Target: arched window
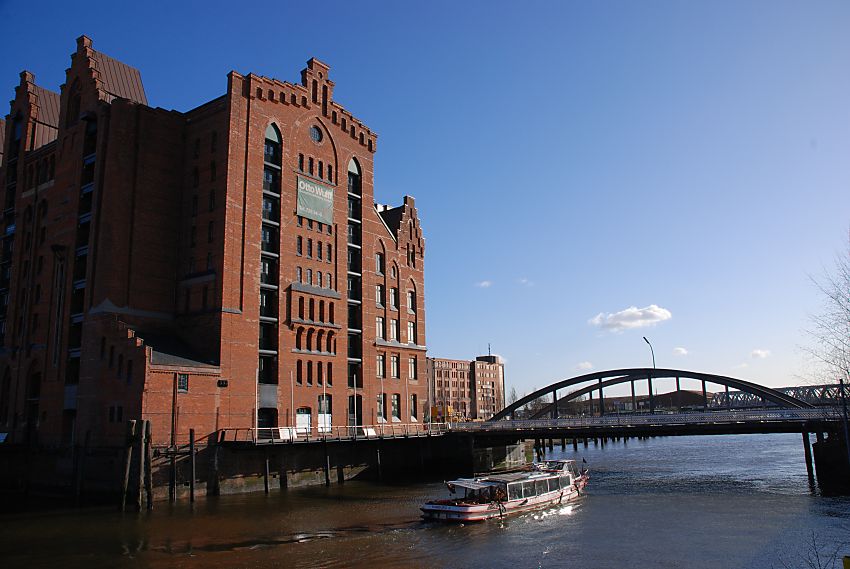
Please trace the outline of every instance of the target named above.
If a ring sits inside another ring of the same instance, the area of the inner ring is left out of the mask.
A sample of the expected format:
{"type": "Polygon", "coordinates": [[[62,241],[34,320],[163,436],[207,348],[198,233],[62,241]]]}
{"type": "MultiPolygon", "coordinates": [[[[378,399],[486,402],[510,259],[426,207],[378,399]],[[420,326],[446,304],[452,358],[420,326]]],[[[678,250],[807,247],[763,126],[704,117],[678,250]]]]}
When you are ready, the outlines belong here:
{"type": "Polygon", "coordinates": [[[329,332],[327,338],[326,351],[330,353],[334,353],[333,344],[333,340],[334,336],[333,332],[329,332]]]}
{"type": "Polygon", "coordinates": [[[314,321],[315,321],[315,304],[314,299],[310,299],[309,302],[309,320],[314,321]]]}
{"type": "Polygon", "coordinates": [[[323,369],[322,362],[317,362],[317,384],[322,386],[323,382],[323,369]]]}
{"type": "Polygon", "coordinates": [[[304,299],[303,297],[299,297],[298,302],[298,314],[299,318],[303,320],[304,318],[304,299]]]}
{"type": "Polygon", "coordinates": [[[330,323],[334,323],[334,305],[331,301],[329,304],[329,321],[330,323]]]}
{"type": "Polygon", "coordinates": [[[271,123],[267,128],[265,134],[264,157],[264,162],[280,168],[281,162],[281,158],[282,138],[280,132],[275,124],[271,123]]]}
{"type": "Polygon", "coordinates": [[[306,348],[309,352],[313,350],[313,338],[314,332],[312,329],[308,329],[307,333],[306,348]]]}
{"type": "Polygon", "coordinates": [[[302,367],[303,369],[302,361],[298,360],[296,364],[296,380],[297,384],[301,385],[303,382],[303,374],[302,367]]]}
{"type": "Polygon", "coordinates": [[[304,329],[299,327],[297,330],[296,335],[296,349],[298,350],[302,350],[303,336],[304,329]]]}
{"type": "Polygon", "coordinates": [[[308,361],[307,364],[307,385],[312,385],[313,383],[313,368],[312,361],[308,361]]]}
{"type": "Polygon", "coordinates": [[[316,350],[318,351],[322,351],[324,347],[323,343],[324,337],[324,331],[321,330],[317,332],[316,345],[316,350]]]}
{"type": "MultiPolygon", "coordinates": [[[[319,305],[319,321],[324,323],[325,319],[325,302],[320,300],[319,305]]],[[[321,273],[319,273],[319,277],[321,278],[321,273]]]]}
{"type": "Polygon", "coordinates": [[[331,386],[333,381],[333,366],[332,362],[328,362],[327,367],[327,375],[326,379],[328,387],[329,386],[331,386]]]}
{"type": "Polygon", "coordinates": [[[348,165],[348,192],[358,196],[362,195],[362,178],[361,169],[356,159],[352,158],[348,165]]]}

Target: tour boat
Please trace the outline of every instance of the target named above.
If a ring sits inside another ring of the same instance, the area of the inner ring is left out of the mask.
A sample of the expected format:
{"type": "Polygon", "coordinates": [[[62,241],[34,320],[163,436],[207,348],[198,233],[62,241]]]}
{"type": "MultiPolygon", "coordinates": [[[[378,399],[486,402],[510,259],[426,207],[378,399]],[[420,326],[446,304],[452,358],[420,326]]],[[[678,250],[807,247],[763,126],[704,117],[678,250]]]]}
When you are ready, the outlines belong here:
{"type": "Polygon", "coordinates": [[[450,493],[458,496],[446,499],[429,501],[420,508],[425,520],[456,521],[480,521],[518,512],[567,502],[579,496],[587,484],[589,477],[587,469],[580,470],[574,460],[551,460],[534,464],[530,471],[493,475],[482,477],[457,479],[446,483],[450,493]]]}

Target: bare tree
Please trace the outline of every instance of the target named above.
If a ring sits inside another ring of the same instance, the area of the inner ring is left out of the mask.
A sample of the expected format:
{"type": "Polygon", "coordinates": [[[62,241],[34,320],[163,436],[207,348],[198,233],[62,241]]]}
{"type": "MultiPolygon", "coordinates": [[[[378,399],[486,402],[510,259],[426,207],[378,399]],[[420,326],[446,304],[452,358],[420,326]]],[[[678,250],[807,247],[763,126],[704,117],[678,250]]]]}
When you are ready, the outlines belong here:
{"type": "Polygon", "coordinates": [[[831,380],[839,382],[844,418],[844,436],[849,461],[850,459],[850,439],[848,435],[848,424],[845,384],[850,382],[850,233],[848,233],[847,251],[836,256],[835,268],[819,278],[811,278],[823,297],[823,309],[817,314],[810,317],[810,328],[806,331],[814,342],[812,346],[805,348],[831,380]]]}
{"type": "Polygon", "coordinates": [[[511,387],[507,400],[507,406],[509,406],[515,403],[519,398],[515,387],[511,387]]]}

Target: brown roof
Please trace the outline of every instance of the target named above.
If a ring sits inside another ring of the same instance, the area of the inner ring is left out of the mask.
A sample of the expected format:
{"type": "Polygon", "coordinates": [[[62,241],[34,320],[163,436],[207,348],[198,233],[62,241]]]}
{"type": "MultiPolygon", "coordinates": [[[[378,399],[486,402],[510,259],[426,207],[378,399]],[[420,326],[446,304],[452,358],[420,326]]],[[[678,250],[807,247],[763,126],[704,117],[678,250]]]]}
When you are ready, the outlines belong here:
{"type": "Polygon", "coordinates": [[[140,73],[137,69],[130,66],[97,51],[92,50],[94,59],[102,81],[104,90],[114,98],[118,97],[128,99],[135,102],[148,105],[140,73]]]}
{"type": "Polygon", "coordinates": [[[36,85],[35,85],[35,92],[37,96],[40,109],[38,121],[54,128],[58,128],[59,124],[60,104],[60,94],[36,85]]]}

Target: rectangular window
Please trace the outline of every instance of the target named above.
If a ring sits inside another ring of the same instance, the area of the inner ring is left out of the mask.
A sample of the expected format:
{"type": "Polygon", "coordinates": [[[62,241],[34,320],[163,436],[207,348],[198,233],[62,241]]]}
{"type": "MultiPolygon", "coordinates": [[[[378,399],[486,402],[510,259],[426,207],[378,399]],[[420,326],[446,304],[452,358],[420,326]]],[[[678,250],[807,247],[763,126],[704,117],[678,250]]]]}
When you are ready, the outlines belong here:
{"type": "Polygon", "coordinates": [[[384,270],[385,266],[384,261],[384,257],[383,253],[378,252],[380,253],[376,253],[376,270],[375,268],[377,274],[384,274],[384,270]]]}
{"type": "Polygon", "coordinates": [[[384,317],[376,317],[376,337],[380,339],[385,339],[384,322],[384,317]]]}
{"type": "Polygon", "coordinates": [[[408,375],[409,379],[413,380],[417,380],[417,357],[410,357],[408,361],[408,375]]]}
{"type": "Polygon", "coordinates": [[[313,254],[313,243],[312,239],[308,239],[307,242],[307,256],[308,258],[312,258],[313,254]]]}
{"type": "Polygon", "coordinates": [[[317,242],[317,258],[319,261],[323,260],[323,246],[321,242],[317,242]]]}
{"type": "Polygon", "coordinates": [[[376,377],[385,377],[386,370],[385,369],[385,354],[378,354],[376,358],[376,377]]]}
{"type": "Polygon", "coordinates": [[[408,338],[407,336],[408,343],[415,344],[417,343],[416,326],[415,322],[407,322],[407,332],[408,338]]]}
{"type": "Polygon", "coordinates": [[[384,303],[384,286],[379,284],[380,285],[376,285],[376,293],[375,300],[377,305],[382,307],[384,303]]]}
{"type": "Polygon", "coordinates": [[[398,320],[394,319],[390,319],[390,340],[398,341],[399,337],[399,325],[398,320]]]}
{"type": "Polygon", "coordinates": [[[177,374],[177,387],[179,392],[188,392],[189,386],[189,374],[177,374]]]}
{"type": "Polygon", "coordinates": [[[303,240],[301,236],[297,236],[296,245],[296,254],[301,257],[302,253],[303,240]]]}
{"type": "Polygon", "coordinates": [[[399,355],[391,355],[391,377],[395,379],[399,378],[399,355]]]}
{"type": "Polygon", "coordinates": [[[304,171],[304,155],[299,153],[298,158],[298,167],[299,171],[304,171]]]}
{"type": "Polygon", "coordinates": [[[416,312],[415,299],[415,291],[407,291],[407,305],[408,311],[412,312],[416,312]]]}
{"type": "Polygon", "coordinates": [[[392,394],[392,417],[394,421],[400,421],[400,394],[392,394]]]}
{"type": "Polygon", "coordinates": [[[311,175],[315,174],[314,173],[314,160],[311,156],[308,159],[308,173],[311,175]]]}
{"type": "MultiPolygon", "coordinates": [[[[332,246],[329,242],[326,246],[326,260],[329,264],[332,260],[332,246]]],[[[330,225],[329,227],[329,234],[330,232],[330,225]]]]}
{"type": "Polygon", "coordinates": [[[411,420],[415,421],[418,417],[417,410],[418,405],[417,402],[417,396],[413,393],[410,397],[410,410],[411,420]]]}
{"type": "Polygon", "coordinates": [[[389,302],[390,308],[394,309],[398,309],[398,288],[391,287],[389,292],[390,292],[389,302]]]}

